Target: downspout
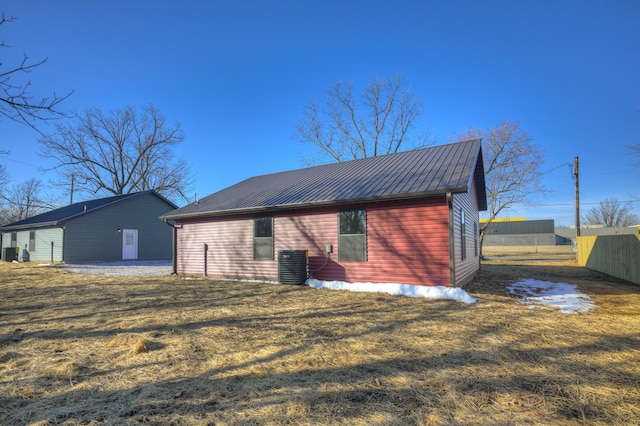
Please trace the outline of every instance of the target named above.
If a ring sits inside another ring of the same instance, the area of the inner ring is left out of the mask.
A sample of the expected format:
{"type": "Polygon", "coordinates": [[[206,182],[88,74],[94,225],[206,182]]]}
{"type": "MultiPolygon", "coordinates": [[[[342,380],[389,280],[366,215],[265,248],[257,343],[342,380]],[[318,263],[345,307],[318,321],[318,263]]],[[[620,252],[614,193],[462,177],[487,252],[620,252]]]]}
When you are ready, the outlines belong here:
{"type": "Polygon", "coordinates": [[[62,226],[62,240],[61,259],[62,263],[66,263],[66,249],[67,241],[66,230],[66,226],[62,226]]]}
{"type": "Polygon", "coordinates": [[[449,242],[449,265],[450,287],[455,287],[455,239],[454,218],[453,201],[453,197],[451,192],[446,192],[446,199],[448,210],[448,220],[449,242]]]}
{"type": "Polygon", "coordinates": [[[169,223],[168,219],[164,219],[164,223],[169,226],[173,229],[172,238],[172,275],[177,275],[177,243],[176,245],[177,237],[177,228],[173,224],[169,223]]]}

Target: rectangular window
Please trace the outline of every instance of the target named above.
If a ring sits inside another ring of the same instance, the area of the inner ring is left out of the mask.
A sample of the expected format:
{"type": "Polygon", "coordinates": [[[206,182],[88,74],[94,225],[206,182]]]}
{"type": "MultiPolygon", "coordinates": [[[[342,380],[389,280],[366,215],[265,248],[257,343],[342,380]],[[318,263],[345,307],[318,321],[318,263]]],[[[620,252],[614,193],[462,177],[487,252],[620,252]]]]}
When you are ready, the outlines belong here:
{"type": "Polygon", "coordinates": [[[35,238],[36,231],[30,231],[29,236],[29,252],[35,252],[36,248],[36,236],[35,238]]]}
{"type": "Polygon", "coordinates": [[[339,261],[366,261],[366,210],[350,210],[344,211],[338,213],[339,223],[339,261]]]}
{"type": "Polygon", "coordinates": [[[17,234],[18,233],[15,232],[11,233],[11,247],[17,247],[17,234]]]}
{"type": "Polygon", "coordinates": [[[474,222],[474,256],[477,257],[478,257],[478,226],[477,222],[474,222]]]}
{"type": "Polygon", "coordinates": [[[253,256],[254,260],[273,260],[274,258],[273,221],[273,217],[261,217],[254,219],[254,245],[253,256]]]}
{"type": "Polygon", "coordinates": [[[461,232],[461,259],[464,260],[466,259],[466,231],[465,214],[463,210],[462,209],[460,210],[461,216],[461,228],[460,226],[461,232]]]}

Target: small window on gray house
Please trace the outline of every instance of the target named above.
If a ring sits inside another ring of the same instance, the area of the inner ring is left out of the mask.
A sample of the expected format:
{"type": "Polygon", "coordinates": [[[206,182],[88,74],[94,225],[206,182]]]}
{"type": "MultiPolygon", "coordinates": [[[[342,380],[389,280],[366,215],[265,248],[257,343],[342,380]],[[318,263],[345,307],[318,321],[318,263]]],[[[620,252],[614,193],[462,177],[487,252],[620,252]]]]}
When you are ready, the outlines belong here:
{"type": "Polygon", "coordinates": [[[36,250],[36,232],[35,230],[29,232],[29,252],[35,252],[36,250]]]}
{"type": "Polygon", "coordinates": [[[261,217],[254,219],[254,260],[273,260],[274,258],[273,221],[273,217],[261,217]]]}
{"type": "Polygon", "coordinates": [[[15,232],[11,233],[11,247],[15,248],[16,246],[17,248],[17,234],[18,233],[15,232]]]}
{"type": "Polygon", "coordinates": [[[339,261],[366,261],[366,210],[350,210],[344,211],[338,213],[339,221],[339,261]]]}
{"type": "Polygon", "coordinates": [[[466,259],[466,231],[465,214],[463,210],[461,208],[460,212],[461,226],[460,225],[461,233],[461,259],[464,260],[466,259]]]}
{"type": "Polygon", "coordinates": [[[474,222],[474,256],[477,257],[478,257],[478,223],[476,222],[474,222]]]}

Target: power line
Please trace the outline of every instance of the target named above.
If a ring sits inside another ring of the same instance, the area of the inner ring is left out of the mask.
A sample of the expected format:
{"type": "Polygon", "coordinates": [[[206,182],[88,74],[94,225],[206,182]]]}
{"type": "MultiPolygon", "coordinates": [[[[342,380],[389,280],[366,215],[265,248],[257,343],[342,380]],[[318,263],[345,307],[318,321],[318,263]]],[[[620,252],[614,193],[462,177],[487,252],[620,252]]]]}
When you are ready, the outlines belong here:
{"type": "MultiPolygon", "coordinates": [[[[513,204],[512,207],[553,207],[570,206],[574,206],[576,203],[555,203],[553,204],[513,204]]],[[[640,203],[640,199],[633,199],[635,200],[618,201],[618,203],[640,203]]],[[[589,203],[581,202],[580,205],[599,205],[601,202],[591,202],[589,203]]]]}

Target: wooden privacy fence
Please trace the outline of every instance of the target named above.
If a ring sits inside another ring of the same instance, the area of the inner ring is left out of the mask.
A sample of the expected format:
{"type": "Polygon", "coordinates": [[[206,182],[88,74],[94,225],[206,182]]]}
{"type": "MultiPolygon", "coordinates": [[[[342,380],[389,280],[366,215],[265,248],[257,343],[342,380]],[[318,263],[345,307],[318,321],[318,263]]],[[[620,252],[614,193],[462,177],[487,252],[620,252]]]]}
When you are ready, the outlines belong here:
{"type": "Polygon", "coordinates": [[[578,237],[578,264],[597,271],[638,284],[640,284],[640,235],[613,235],[609,236],[588,236],[578,237]]]}

